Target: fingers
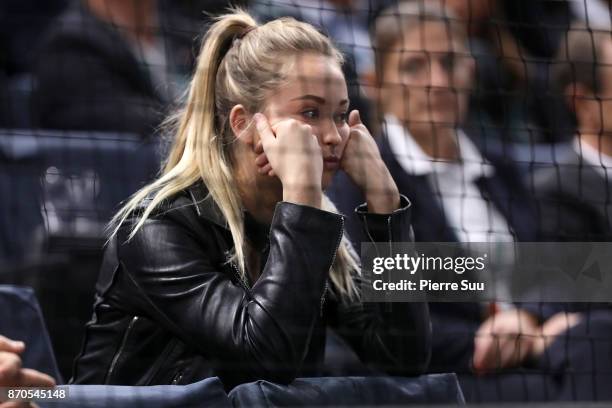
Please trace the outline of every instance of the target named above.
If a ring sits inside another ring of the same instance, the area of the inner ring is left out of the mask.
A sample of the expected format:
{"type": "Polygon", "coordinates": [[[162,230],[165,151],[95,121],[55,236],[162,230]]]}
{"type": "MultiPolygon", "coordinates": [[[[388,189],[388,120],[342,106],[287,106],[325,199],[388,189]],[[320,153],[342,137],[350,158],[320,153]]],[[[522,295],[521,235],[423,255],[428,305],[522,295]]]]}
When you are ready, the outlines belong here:
{"type": "Polygon", "coordinates": [[[547,337],[555,337],[571,328],[580,322],[580,313],[571,313],[561,312],[554,315],[545,322],[542,328],[543,334],[547,337]]]}
{"type": "Polygon", "coordinates": [[[538,336],[534,339],[531,352],[533,356],[537,357],[543,354],[544,350],[552,344],[558,336],[570,329],[579,323],[581,319],[580,313],[571,313],[561,312],[554,315],[544,323],[538,336]]]}
{"type": "Polygon", "coordinates": [[[526,347],[526,343],[523,338],[512,335],[502,335],[498,352],[498,359],[493,362],[492,369],[500,369],[515,365],[521,361],[521,355],[526,347]]]}
{"type": "Polygon", "coordinates": [[[253,117],[255,121],[257,130],[260,136],[261,140],[262,148],[265,149],[265,147],[271,145],[275,139],[275,135],[267,119],[264,115],[260,113],[256,113],[253,117]]]}
{"type": "Polygon", "coordinates": [[[254,116],[257,129],[260,135],[260,140],[256,143],[254,151],[258,155],[255,160],[259,174],[266,174],[273,177],[275,174],[269,161],[265,152],[264,145],[269,146],[273,143],[276,138],[274,129],[267,120],[267,119],[263,114],[257,113],[254,116]]]}
{"type": "Polygon", "coordinates": [[[265,153],[261,153],[256,157],[255,162],[256,165],[261,168],[262,167],[266,164],[268,163],[268,159],[265,153]]]}
{"type": "Polygon", "coordinates": [[[5,337],[0,335],[0,351],[10,352],[20,354],[25,350],[25,343],[21,341],[14,341],[5,337]]]}
{"type": "Polygon", "coordinates": [[[48,375],[32,369],[26,368],[21,369],[20,382],[19,386],[28,387],[53,387],[56,385],[55,381],[52,377],[48,375]]]}
{"type": "Polygon", "coordinates": [[[532,345],[535,339],[528,336],[510,333],[502,333],[500,334],[481,334],[476,341],[473,362],[473,367],[476,372],[481,374],[487,371],[496,370],[520,364],[531,351],[532,345]]]}
{"type": "Polygon", "coordinates": [[[488,370],[490,367],[490,363],[494,358],[497,347],[497,337],[489,333],[478,333],[475,339],[475,342],[473,358],[473,364],[474,370],[478,373],[488,370]]]}
{"type": "Polygon", "coordinates": [[[9,352],[0,352],[0,386],[14,386],[18,385],[20,377],[20,372],[22,365],[21,359],[16,354],[9,352]]]}
{"type": "Polygon", "coordinates": [[[259,140],[255,146],[254,152],[257,154],[260,154],[264,152],[263,146],[261,142],[261,140],[259,140]]]}
{"type": "Polygon", "coordinates": [[[0,403],[0,408],[30,408],[37,407],[37,406],[28,402],[23,402],[14,401],[10,402],[0,403]]]}
{"type": "Polygon", "coordinates": [[[268,174],[272,169],[272,168],[271,164],[268,163],[263,166],[257,169],[260,174],[268,174]]]}
{"type": "Polygon", "coordinates": [[[480,347],[477,354],[475,349],[474,360],[474,368],[477,373],[484,373],[484,372],[505,367],[511,362],[515,354],[517,338],[508,334],[489,334],[485,335],[481,335],[481,340],[480,347]]]}
{"type": "Polygon", "coordinates": [[[50,387],[55,386],[55,380],[46,374],[27,368],[22,368],[22,362],[17,354],[6,352],[0,352],[0,386],[46,387],[50,387]]]}
{"type": "Polygon", "coordinates": [[[358,110],[352,110],[349,115],[349,118],[348,123],[350,127],[356,126],[357,125],[362,124],[362,123],[359,112],[358,110]]]}

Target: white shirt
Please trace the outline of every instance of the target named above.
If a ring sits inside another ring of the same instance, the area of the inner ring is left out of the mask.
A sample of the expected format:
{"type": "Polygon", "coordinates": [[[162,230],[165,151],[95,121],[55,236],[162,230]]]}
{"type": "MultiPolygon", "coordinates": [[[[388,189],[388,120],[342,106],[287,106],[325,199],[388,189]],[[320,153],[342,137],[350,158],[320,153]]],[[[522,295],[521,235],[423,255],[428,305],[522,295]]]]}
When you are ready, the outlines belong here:
{"type": "Polygon", "coordinates": [[[506,220],[492,203],[484,198],[476,183],[479,178],[493,176],[495,169],[482,155],[461,129],[456,131],[460,160],[454,161],[435,159],[426,154],[400,122],[392,114],[385,117],[387,135],[392,153],[402,168],[410,175],[426,175],[432,189],[443,209],[448,222],[460,242],[486,242],[490,243],[507,242],[514,242],[514,238],[506,220]]]}
{"type": "Polygon", "coordinates": [[[612,157],[600,151],[589,144],[583,141],[578,137],[576,137],[573,144],[574,149],[584,162],[590,166],[608,180],[612,177],[612,157]]]}
{"type": "Polygon", "coordinates": [[[609,6],[604,1],[598,0],[571,0],[569,3],[573,15],[587,24],[590,29],[609,31],[612,29],[612,23],[609,6]]]}

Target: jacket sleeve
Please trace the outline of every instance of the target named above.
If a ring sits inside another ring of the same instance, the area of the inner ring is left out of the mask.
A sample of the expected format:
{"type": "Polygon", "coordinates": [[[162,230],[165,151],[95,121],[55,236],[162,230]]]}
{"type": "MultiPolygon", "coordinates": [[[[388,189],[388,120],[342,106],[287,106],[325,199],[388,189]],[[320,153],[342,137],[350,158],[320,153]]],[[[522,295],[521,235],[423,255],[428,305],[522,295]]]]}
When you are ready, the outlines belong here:
{"type": "MultiPolygon", "coordinates": [[[[431,353],[431,329],[428,305],[424,303],[383,303],[354,301],[344,302],[340,300],[332,320],[335,329],[353,348],[364,363],[391,374],[402,375],[420,374],[427,369],[431,353]]],[[[366,204],[357,207],[356,211],[363,225],[367,237],[373,242],[400,242],[412,240],[410,224],[410,203],[406,197],[402,195],[400,208],[391,214],[384,215],[368,213],[366,204]]]]}
{"type": "Polygon", "coordinates": [[[264,379],[287,384],[294,379],[302,364],[319,310],[326,280],[342,234],[343,222],[342,216],[311,207],[282,202],[276,207],[270,230],[270,252],[262,273],[254,286],[249,289],[232,281],[226,272],[221,271],[218,260],[219,254],[211,229],[210,238],[202,241],[184,221],[178,222],[167,216],[149,219],[131,241],[120,246],[119,257],[128,275],[140,292],[141,307],[151,317],[201,353],[217,367],[216,371],[224,382],[235,383],[264,379]]]}

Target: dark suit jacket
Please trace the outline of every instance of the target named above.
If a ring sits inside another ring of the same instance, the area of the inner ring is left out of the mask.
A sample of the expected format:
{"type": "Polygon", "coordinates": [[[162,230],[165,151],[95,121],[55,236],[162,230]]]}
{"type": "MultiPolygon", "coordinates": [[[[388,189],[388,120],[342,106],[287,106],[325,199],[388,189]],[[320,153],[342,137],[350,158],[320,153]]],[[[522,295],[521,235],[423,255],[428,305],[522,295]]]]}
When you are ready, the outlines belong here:
{"type": "MultiPolygon", "coordinates": [[[[160,85],[154,83],[147,69],[138,60],[130,45],[120,32],[121,28],[115,27],[99,19],[78,1],[55,21],[44,42],[34,72],[38,82],[38,87],[34,100],[35,125],[43,128],[131,132],[149,136],[166,114],[165,109],[170,102],[160,90],[160,85]]],[[[159,35],[172,53],[168,61],[181,61],[177,69],[184,71],[189,69],[192,58],[192,33],[188,27],[166,33],[164,23],[169,18],[162,13],[163,20],[159,35]]]]}
{"type": "Polygon", "coordinates": [[[540,229],[540,239],[547,241],[612,241],[612,178],[607,179],[596,169],[588,163],[584,162],[578,154],[574,153],[566,161],[542,170],[536,174],[534,181],[536,195],[538,199],[538,209],[541,222],[540,229]]]}
{"type": "MultiPolygon", "coordinates": [[[[607,242],[612,241],[612,179],[607,178],[589,163],[583,160],[577,153],[573,153],[566,159],[561,162],[537,172],[534,177],[534,189],[537,199],[539,219],[539,239],[543,241],[588,242],[607,242]]],[[[586,303],[552,304],[548,303],[540,306],[539,316],[547,318],[560,311],[581,312],[586,312],[596,309],[611,309],[611,305],[607,303],[586,303]]]]}

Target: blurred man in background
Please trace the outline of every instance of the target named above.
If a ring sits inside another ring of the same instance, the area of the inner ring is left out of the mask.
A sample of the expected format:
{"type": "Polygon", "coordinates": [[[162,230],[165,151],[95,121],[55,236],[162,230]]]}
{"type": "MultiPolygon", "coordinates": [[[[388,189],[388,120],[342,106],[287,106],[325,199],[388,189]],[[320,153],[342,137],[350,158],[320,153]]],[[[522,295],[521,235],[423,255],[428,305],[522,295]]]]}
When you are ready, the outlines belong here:
{"type": "Polygon", "coordinates": [[[41,50],[35,71],[38,82],[38,89],[34,99],[36,123],[39,128],[116,131],[137,133],[145,137],[152,134],[172,104],[181,93],[192,61],[192,46],[196,31],[190,24],[165,24],[172,13],[160,13],[158,0],[83,0],[75,2],[53,25],[41,50]],[[170,25],[176,29],[169,30],[170,25]]]}
{"type": "MultiPolygon", "coordinates": [[[[609,31],[591,31],[586,23],[576,23],[567,33],[559,48],[556,61],[552,67],[552,78],[559,91],[564,94],[569,109],[574,113],[577,131],[572,142],[570,155],[535,173],[533,187],[537,196],[540,222],[540,239],[546,241],[587,242],[612,242],[612,39],[609,31]]],[[[612,381],[612,308],[610,303],[571,303],[567,304],[546,304],[541,307],[542,315],[550,321],[572,320],[577,323],[567,334],[566,340],[553,342],[548,348],[558,352],[551,354],[551,366],[568,373],[574,388],[574,394],[593,399],[611,399],[612,395],[609,385],[612,381]]]]}
{"type": "MultiPolygon", "coordinates": [[[[401,192],[412,201],[414,240],[422,242],[462,242],[468,251],[470,242],[500,243],[529,242],[537,238],[536,207],[509,158],[480,151],[472,142],[462,127],[469,112],[469,97],[474,85],[474,61],[469,51],[466,28],[437,2],[406,1],[383,12],[376,22],[374,33],[380,112],[384,113],[383,136],[378,140],[381,153],[401,192]]],[[[560,366],[550,363],[563,361],[570,351],[561,348],[563,335],[580,321],[577,315],[561,313],[541,316],[539,305],[484,304],[480,303],[432,303],[430,307],[433,327],[432,371],[458,371],[468,401],[575,399],[565,372],[560,366]],[[514,376],[510,368],[534,369],[514,376]],[[548,374],[553,368],[557,377],[548,374]]],[[[344,213],[363,198],[355,196],[347,180],[339,178],[330,194],[344,213]]],[[[355,242],[368,241],[354,225],[349,214],[347,229],[355,242]]],[[[585,350],[576,350],[576,357],[585,350]]],[[[364,172],[369,165],[364,162],[364,172]]]]}
{"type": "Polygon", "coordinates": [[[541,197],[542,237],[547,240],[580,241],[612,241],[612,141],[612,39],[607,31],[589,31],[586,25],[575,25],[568,32],[565,40],[560,47],[556,63],[552,67],[554,82],[565,96],[567,104],[576,117],[577,131],[573,141],[573,153],[569,159],[537,174],[535,191],[541,197]]]}

